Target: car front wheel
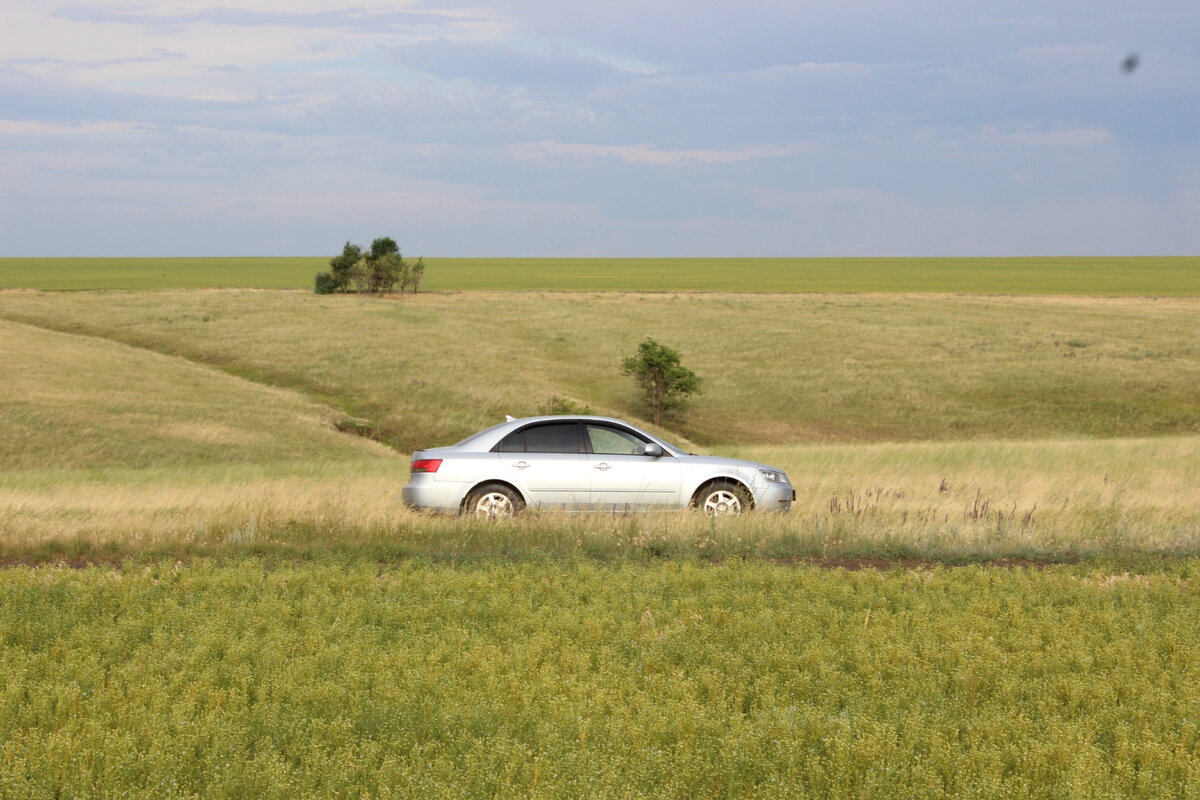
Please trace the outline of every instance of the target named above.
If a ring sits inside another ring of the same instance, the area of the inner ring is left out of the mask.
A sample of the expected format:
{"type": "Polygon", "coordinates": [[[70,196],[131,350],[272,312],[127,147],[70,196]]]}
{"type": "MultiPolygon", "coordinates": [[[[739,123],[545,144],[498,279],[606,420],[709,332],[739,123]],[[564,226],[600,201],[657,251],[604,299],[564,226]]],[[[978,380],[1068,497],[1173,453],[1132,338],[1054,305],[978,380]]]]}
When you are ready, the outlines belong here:
{"type": "Polygon", "coordinates": [[[694,506],[713,516],[735,516],[750,510],[753,506],[752,500],[746,489],[740,485],[729,481],[718,481],[704,487],[698,494],[694,506]]]}
{"type": "Polygon", "coordinates": [[[511,488],[503,484],[489,483],[478,487],[469,494],[464,505],[464,513],[479,517],[492,519],[503,518],[509,518],[520,512],[524,507],[524,503],[519,494],[511,488]]]}

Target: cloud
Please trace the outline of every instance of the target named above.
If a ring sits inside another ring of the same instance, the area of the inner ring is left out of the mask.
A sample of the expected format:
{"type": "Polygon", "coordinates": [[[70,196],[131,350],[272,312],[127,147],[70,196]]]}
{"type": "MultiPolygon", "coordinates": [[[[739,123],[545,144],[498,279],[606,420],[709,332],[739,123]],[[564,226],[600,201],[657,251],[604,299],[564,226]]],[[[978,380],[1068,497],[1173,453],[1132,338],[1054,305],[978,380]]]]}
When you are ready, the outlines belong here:
{"type": "Polygon", "coordinates": [[[807,144],[800,142],[782,146],[765,145],[747,146],[730,150],[711,149],[703,150],[666,150],[650,145],[605,145],[543,141],[516,144],[509,147],[509,152],[517,158],[540,160],[565,157],[580,159],[613,159],[632,164],[647,164],[659,166],[677,166],[697,164],[728,164],[767,158],[777,158],[809,152],[813,149],[807,144]]]}
{"type": "Polygon", "coordinates": [[[1113,138],[1109,132],[1102,128],[1068,128],[1045,131],[1039,131],[1027,128],[1004,133],[996,126],[985,126],[980,137],[983,142],[1032,147],[1064,147],[1069,148],[1090,147],[1111,142],[1113,138]]]}
{"type": "Polygon", "coordinates": [[[375,35],[407,32],[421,28],[440,28],[461,23],[464,19],[437,12],[419,11],[371,11],[360,9],[334,9],[305,12],[233,8],[218,6],[192,11],[172,11],[161,7],[69,6],[52,13],[53,17],[71,22],[113,25],[132,25],[158,33],[172,33],[195,26],[261,27],[315,29],[330,29],[375,35]]]}
{"type": "Polygon", "coordinates": [[[522,50],[505,43],[488,41],[453,41],[444,37],[384,48],[388,59],[417,73],[444,79],[465,79],[484,84],[497,84],[555,90],[570,90],[582,94],[594,87],[621,78],[623,71],[599,59],[560,48],[545,50],[522,50]]]}

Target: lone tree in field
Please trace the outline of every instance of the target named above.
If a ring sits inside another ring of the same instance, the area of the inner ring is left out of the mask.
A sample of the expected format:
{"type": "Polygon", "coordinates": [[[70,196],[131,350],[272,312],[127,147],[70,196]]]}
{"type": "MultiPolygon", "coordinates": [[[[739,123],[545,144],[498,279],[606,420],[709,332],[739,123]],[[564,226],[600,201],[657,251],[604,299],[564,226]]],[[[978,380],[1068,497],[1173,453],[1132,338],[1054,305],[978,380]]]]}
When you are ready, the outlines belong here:
{"type": "Polygon", "coordinates": [[[622,372],[635,378],[646,393],[646,398],[652,410],[654,424],[659,426],[663,413],[684,407],[691,395],[700,393],[699,379],[693,371],[681,366],[679,353],[648,338],[639,345],[637,354],[623,360],[622,372]]]}

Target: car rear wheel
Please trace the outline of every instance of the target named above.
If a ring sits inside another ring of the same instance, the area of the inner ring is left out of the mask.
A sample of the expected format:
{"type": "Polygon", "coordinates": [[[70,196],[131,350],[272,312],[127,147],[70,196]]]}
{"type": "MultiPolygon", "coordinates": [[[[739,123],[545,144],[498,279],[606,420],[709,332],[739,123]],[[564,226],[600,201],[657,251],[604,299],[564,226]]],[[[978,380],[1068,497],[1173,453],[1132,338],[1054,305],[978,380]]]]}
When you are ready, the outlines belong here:
{"type": "Polygon", "coordinates": [[[739,484],[728,481],[716,481],[704,487],[698,494],[694,506],[707,514],[715,516],[735,516],[750,510],[753,506],[753,501],[748,491],[739,484]]]}
{"type": "Polygon", "coordinates": [[[492,519],[503,518],[509,518],[520,512],[524,507],[524,502],[518,493],[510,487],[500,483],[488,483],[478,487],[469,494],[464,505],[464,513],[479,517],[492,519]]]}

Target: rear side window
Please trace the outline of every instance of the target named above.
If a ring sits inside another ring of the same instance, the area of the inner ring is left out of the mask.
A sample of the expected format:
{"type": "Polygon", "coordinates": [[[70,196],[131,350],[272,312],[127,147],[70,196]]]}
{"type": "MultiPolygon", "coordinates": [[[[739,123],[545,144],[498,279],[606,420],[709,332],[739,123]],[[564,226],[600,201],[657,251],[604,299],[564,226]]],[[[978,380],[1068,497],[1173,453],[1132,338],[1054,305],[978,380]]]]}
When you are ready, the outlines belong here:
{"type": "Polygon", "coordinates": [[[551,424],[535,426],[524,429],[526,452],[557,453],[579,453],[583,451],[581,438],[578,425],[573,423],[566,424],[551,424]]]}
{"type": "Polygon", "coordinates": [[[579,425],[572,423],[553,423],[532,426],[514,432],[505,437],[494,449],[498,452],[563,453],[584,453],[579,425]]]}
{"type": "Polygon", "coordinates": [[[498,452],[525,452],[524,436],[523,431],[519,430],[511,433],[504,438],[494,449],[498,452]]]}

